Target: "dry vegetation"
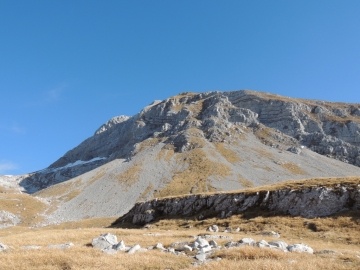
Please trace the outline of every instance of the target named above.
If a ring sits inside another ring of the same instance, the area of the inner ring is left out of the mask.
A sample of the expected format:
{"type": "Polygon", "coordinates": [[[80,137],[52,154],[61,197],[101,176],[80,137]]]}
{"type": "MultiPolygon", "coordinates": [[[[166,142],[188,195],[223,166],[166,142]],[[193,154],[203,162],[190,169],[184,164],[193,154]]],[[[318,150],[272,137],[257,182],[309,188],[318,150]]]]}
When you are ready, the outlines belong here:
{"type": "Polygon", "coordinates": [[[243,177],[242,175],[238,174],[238,182],[241,183],[244,188],[250,188],[254,186],[254,184],[248,180],[244,178],[243,177]]]}
{"type": "Polygon", "coordinates": [[[214,162],[209,160],[204,150],[197,148],[188,152],[180,153],[176,153],[175,156],[178,164],[184,164],[188,165],[186,169],[175,173],[172,180],[160,191],[154,194],[154,197],[162,197],[193,193],[198,193],[216,191],[209,183],[208,178],[212,176],[222,177],[230,174],[229,169],[227,166],[221,163],[214,162]]]}
{"type": "Polygon", "coordinates": [[[153,191],[154,187],[152,183],[149,183],[148,187],[146,189],[141,195],[138,200],[141,200],[139,201],[147,199],[152,191],[153,191]]]}
{"type": "Polygon", "coordinates": [[[239,162],[242,161],[240,157],[233,151],[229,149],[224,147],[224,143],[214,143],[215,146],[217,150],[228,162],[233,163],[239,162]]]}
{"type": "MultiPolygon", "coordinates": [[[[316,251],[325,250],[334,250],[341,253],[324,255],[318,254],[312,255],[308,254],[284,253],[279,251],[249,247],[237,248],[216,251],[212,256],[222,259],[201,265],[197,269],[256,269],[329,269],[329,259],[331,263],[331,269],[360,269],[360,211],[350,211],[327,217],[308,219],[300,217],[294,217],[268,212],[252,211],[225,219],[213,218],[199,221],[195,218],[176,218],[158,221],[152,224],[150,229],[118,229],[109,227],[116,218],[82,220],[78,222],[71,222],[39,228],[31,229],[27,227],[18,226],[0,230],[1,242],[12,247],[10,251],[0,253],[0,263],[1,269],[69,269],[73,270],[82,269],[162,269],[166,267],[172,269],[193,269],[191,258],[153,251],[131,255],[120,253],[113,255],[106,255],[88,245],[92,239],[103,233],[109,232],[115,234],[129,246],[139,244],[143,247],[152,246],[159,242],[166,246],[179,241],[194,241],[194,236],[206,234],[206,228],[213,224],[217,224],[221,231],[227,227],[240,228],[240,232],[222,233],[217,234],[231,236],[233,241],[238,241],[244,237],[250,237],[258,241],[262,239],[268,241],[275,240],[267,236],[261,236],[262,232],[272,230],[281,233],[281,239],[289,244],[300,243],[305,243],[316,251]],[[66,250],[47,249],[46,245],[73,242],[75,246],[66,250]],[[41,250],[23,250],[19,247],[26,245],[37,245],[42,246],[41,250]]],[[[330,178],[290,181],[269,186],[248,189],[247,192],[255,192],[261,190],[290,189],[323,186],[336,188],[340,183],[344,186],[360,186],[360,177],[350,177],[348,178],[330,178]]],[[[218,244],[223,245],[230,240],[218,239],[218,244]]]]}
{"type": "Polygon", "coordinates": [[[161,150],[155,160],[162,160],[162,159],[168,162],[169,163],[171,159],[174,155],[175,154],[174,145],[170,144],[166,144],[161,150]]]}
{"type": "Polygon", "coordinates": [[[0,210],[4,210],[16,215],[20,217],[21,221],[21,224],[29,226],[35,223],[43,221],[43,217],[39,214],[46,210],[47,205],[40,201],[34,198],[27,194],[5,194],[1,193],[0,196],[0,202],[1,208],[0,210]]]}
{"type": "MultiPolygon", "coordinates": [[[[295,190],[309,188],[325,187],[330,188],[337,189],[341,186],[353,187],[357,188],[360,184],[360,177],[344,177],[322,178],[313,178],[297,180],[291,180],[280,182],[274,184],[266,185],[238,190],[225,191],[221,191],[221,194],[234,194],[243,193],[252,194],[258,192],[264,191],[287,190],[295,190]]],[[[188,196],[188,194],[183,194],[176,196],[167,196],[170,198],[180,198],[188,196]]],[[[201,194],[205,196],[210,195],[217,194],[217,192],[202,192],[201,194]]]]}
{"type": "Polygon", "coordinates": [[[119,184],[123,184],[126,190],[138,181],[138,180],[142,166],[141,162],[137,162],[139,163],[136,163],[131,167],[124,172],[114,177],[118,180],[119,184]]]}
{"type": "Polygon", "coordinates": [[[161,140],[161,138],[150,138],[140,143],[139,144],[137,152],[139,153],[150,148],[151,147],[152,147],[158,144],[161,140]]]}
{"type": "Polygon", "coordinates": [[[305,175],[307,174],[304,170],[297,165],[293,163],[289,162],[288,163],[282,164],[281,163],[281,167],[282,167],[287,170],[291,172],[292,174],[305,175]]]}
{"type": "Polygon", "coordinates": [[[259,148],[250,148],[259,154],[259,157],[262,157],[273,158],[273,157],[272,153],[269,152],[263,149],[259,148]]]}
{"type": "Polygon", "coordinates": [[[34,195],[37,196],[44,198],[48,197],[52,197],[59,196],[63,195],[71,191],[74,187],[75,186],[76,188],[76,183],[74,186],[74,182],[68,181],[66,182],[57,184],[41,190],[35,193],[34,195]]]}
{"type": "Polygon", "coordinates": [[[195,117],[196,117],[202,112],[203,108],[204,99],[200,100],[187,106],[190,111],[192,112],[195,117]]]}
{"type": "MultiPolygon", "coordinates": [[[[218,224],[221,232],[225,227],[240,228],[241,232],[221,233],[211,233],[216,234],[231,236],[233,241],[238,241],[244,237],[250,237],[258,241],[262,239],[270,241],[275,239],[260,235],[264,231],[274,230],[282,234],[280,239],[290,244],[302,242],[310,246],[316,251],[328,249],[343,253],[332,255],[285,253],[279,251],[249,247],[237,248],[216,251],[212,258],[219,257],[223,260],[200,265],[197,269],[256,269],[329,269],[329,260],[331,260],[331,269],[360,269],[360,263],[360,229],[360,215],[358,210],[324,218],[307,219],[299,217],[279,216],[274,216],[268,213],[253,212],[235,216],[227,219],[219,219],[215,218],[199,221],[195,219],[176,219],[162,220],[154,223],[150,229],[126,229],[104,228],[112,223],[115,218],[85,220],[78,222],[72,222],[35,229],[31,229],[24,227],[14,227],[0,231],[1,242],[12,247],[11,251],[0,253],[0,260],[1,269],[69,269],[73,270],[82,269],[165,269],[190,269],[194,267],[190,264],[195,260],[184,256],[180,256],[154,251],[130,255],[123,253],[108,255],[94,249],[89,245],[92,239],[103,233],[109,232],[117,235],[119,241],[124,240],[125,244],[131,246],[139,243],[142,247],[152,246],[159,242],[166,246],[179,241],[193,241],[195,236],[210,233],[205,231],[207,227],[213,224],[218,224]],[[76,246],[66,250],[46,249],[48,244],[57,244],[71,242],[76,246]],[[26,245],[35,245],[42,246],[41,250],[23,250],[19,247],[26,245]],[[189,229],[184,227],[193,226],[189,229]]],[[[218,239],[218,244],[223,245],[230,240],[218,239]]]]}

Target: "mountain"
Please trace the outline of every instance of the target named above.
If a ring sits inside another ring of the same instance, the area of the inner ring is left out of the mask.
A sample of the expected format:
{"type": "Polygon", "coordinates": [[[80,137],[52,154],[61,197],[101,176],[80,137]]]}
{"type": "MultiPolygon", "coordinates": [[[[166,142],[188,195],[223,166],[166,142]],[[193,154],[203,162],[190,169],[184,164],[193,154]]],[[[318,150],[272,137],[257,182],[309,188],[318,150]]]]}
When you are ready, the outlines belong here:
{"type": "Polygon", "coordinates": [[[182,93],[162,101],[155,101],[133,117],[121,116],[112,118],[98,129],[95,134],[57,160],[46,169],[18,177],[17,181],[26,191],[34,196],[48,201],[52,206],[45,214],[51,222],[82,219],[91,217],[120,216],[124,214],[138,201],[154,198],[186,194],[227,191],[259,186],[290,180],[323,177],[360,176],[360,105],[290,98],[261,92],[242,90],[228,92],[182,93]]]}

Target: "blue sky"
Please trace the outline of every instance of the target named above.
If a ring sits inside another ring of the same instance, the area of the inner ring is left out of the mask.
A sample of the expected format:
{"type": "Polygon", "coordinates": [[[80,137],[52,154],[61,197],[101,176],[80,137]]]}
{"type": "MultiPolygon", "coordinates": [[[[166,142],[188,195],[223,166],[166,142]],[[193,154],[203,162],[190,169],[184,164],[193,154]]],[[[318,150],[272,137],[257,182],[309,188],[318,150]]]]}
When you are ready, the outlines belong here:
{"type": "Polygon", "coordinates": [[[305,0],[293,1],[239,1],[186,0],[146,1],[90,1],[39,1],[1,0],[0,8],[0,174],[21,174],[45,168],[69,150],[93,134],[98,127],[112,117],[119,115],[134,115],[155,99],[163,99],[184,91],[236,90],[251,89],[295,97],[360,103],[360,1],[305,0]]]}

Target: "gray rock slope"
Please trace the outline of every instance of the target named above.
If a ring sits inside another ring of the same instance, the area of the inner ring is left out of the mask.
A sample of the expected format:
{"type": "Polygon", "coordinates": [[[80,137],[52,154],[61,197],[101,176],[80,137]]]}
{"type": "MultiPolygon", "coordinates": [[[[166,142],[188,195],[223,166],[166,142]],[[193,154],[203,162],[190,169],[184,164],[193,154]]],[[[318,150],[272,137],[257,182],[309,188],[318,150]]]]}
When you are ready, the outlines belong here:
{"type": "Polygon", "coordinates": [[[359,150],[360,106],[356,104],[347,104],[295,99],[253,91],[242,90],[230,92],[183,93],[162,101],[156,101],[132,117],[123,116],[115,117],[103,125],[90,137],[45,169],[20,177],[19,183],[27,192],[43,198],[57,206],[48,210],[49,221],[56,222],[94,217],[121,216],[131,209],[136,202],[153,198],[185,194],[233,190],[274,183],[291,179],[322,177],[360,176],[359,150]]]}
{"type": "Polygon", "coordinates": [[[75,177],[116,159],[131,159],[139,150],[139,144],[150,138],[160,138],[168,144],[173,145],[176,152],[183,152],[202,146],[200,140],[207,142],[231,142],[236,137],[249,130],[264,144],[283,150],[289,149],[295,152],[300,152],[296,147],[302,145],[319,154],[334,158],[353,165],[360,166],[360,105],[319,101],[295,99],[259,92],[243,90],[230,92],[184,93],[163,101],[156,101],[134,116],[130,117],[124,116],[114,117],[98,129],[95,134],[73,149],[69,151],[45,170],[33,173],[24,179],[21,183],[30,193],[67,180],[75,177]]]}

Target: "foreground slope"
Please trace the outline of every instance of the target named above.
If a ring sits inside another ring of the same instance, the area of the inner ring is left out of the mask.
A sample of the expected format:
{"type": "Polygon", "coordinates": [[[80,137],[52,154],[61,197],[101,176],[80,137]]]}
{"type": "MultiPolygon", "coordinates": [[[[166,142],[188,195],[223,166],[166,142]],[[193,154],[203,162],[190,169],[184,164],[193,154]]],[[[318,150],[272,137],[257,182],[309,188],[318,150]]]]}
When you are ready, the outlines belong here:
{"type": "MultiPolygon", "coordinates": [[[[326,217],[306,218],[298,216],[294,217],[274,212],[259,211],[259,209],[251,209],[240,214],[235,213],[230,217],[215,217],[199,220],[197,215],[187,216],[163,217],[146,226],[128,229],[130,224],[114,222],[114,219],[94,219],[72,222],[32,229],[18,226],[0,230],[1,244],[12,247],[0,253],[0,264],[3,269],[143,269],[163,269],[165,264],[172,269],[190,269],[197,265],[196,269],[236,269],[240,268],[255,269],[329,269],[329,260],[332,269],[360,269],[360,219],[359,210],[346,211],[326,217]],[[129,254],[124,251],[118,251],[110,255],[92,247],[91,242],[100,235],[109,232],[117,236],[118,241],[123,240],[128,247],[138,245],[148,250],[139,251],[134,254],[129,254]],[[315,254],[282,251],[264,246],[252,246],[236,245],[244,239],[252,238],[259,243],[279,241],[291,245],[302,243],[312,248],[315,254]],[[199,236],[210,241],[213,249],[208,253],[206,262],[202,263],[195,257],[196,251],[183,251],[181,256],[177,255],[184,245],[190,245],[199,236]],[[168,252],[163,252],[155,246],[164,246],[168,252]],[[219,231],[214,232],[208,230],[215,225],[219,231]],[[71,242],[66,248],[56,247],[71,242]]],[[[248,192],[276,191],[284,187],[293,189],[298,188],[305,190],[315,186],[336,189],[341,193],[341,187],[352,188],[360,191],[360,177],[340,179],[316,179],[284,183],[248,190],[248,192]]],[[[235,195],[234,192],[222,195],[235,195]]]]}

